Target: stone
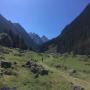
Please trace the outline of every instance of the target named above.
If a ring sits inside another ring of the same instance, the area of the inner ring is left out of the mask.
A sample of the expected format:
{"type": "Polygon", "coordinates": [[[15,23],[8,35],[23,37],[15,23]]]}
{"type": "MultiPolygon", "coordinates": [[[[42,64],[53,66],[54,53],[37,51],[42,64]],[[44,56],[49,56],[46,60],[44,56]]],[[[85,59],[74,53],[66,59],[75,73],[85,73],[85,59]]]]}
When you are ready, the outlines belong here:
{"type": "Polygon", "coordinates": [[[1,68],[11,68],[12,66],[13,65],[9,62],[3,61],[0,62],[1,68]]]}

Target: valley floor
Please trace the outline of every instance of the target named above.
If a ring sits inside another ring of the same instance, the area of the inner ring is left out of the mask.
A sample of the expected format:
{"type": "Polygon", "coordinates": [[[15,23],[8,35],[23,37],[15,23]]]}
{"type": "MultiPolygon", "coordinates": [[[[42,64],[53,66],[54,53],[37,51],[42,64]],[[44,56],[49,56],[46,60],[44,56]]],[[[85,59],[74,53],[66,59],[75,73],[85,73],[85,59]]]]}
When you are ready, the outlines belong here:
{"type": "Polygon", "coordinates": [[[75,87],[80,87],[81,89],[79,90],[90,90],[90,58],[89,56],[85,56],[77,55],[76,56],[71,54],[70,55],[66,54],[62,55],[49,54],[43,53],[36,53],[32,51],[24,51],[17,49],[12,49],[1,47],[0,48],[0,61],[4,61],[11,62],[13,65],[13,67],[9,68],[1,68],[0,66],[0,88],[7,87],[12,88],[16,88],[16,90],[74,90],[75,87]],[[43,75],[45,76],[40,75],[36,78],[35,79],[36,75],[34,74],[33,74],[29,68],[23,66],[30,60],[31,60],[45,68],[45,69],[49,71],[48,75],[43,75]],[[3,74],[2,72],[3,70],[3,74]]]}

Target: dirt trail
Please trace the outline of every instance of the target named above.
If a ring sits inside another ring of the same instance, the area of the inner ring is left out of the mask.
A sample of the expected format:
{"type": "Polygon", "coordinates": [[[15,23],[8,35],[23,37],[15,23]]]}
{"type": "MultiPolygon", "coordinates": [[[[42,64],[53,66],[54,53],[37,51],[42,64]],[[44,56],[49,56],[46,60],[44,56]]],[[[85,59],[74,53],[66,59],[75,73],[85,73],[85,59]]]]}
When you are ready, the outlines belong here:
{"type": "Polygon", "coordinates": [[[85,90],[90,90],[90,82],[77,78],[74,77],[69,75],[70,74],[64,73],[66,72],[61,72],[63,77],[70,82],[74,83],[74,84],[85,88],[85,90]]]}
{"type": "Polygon", "coordinates": [[[85,88],[85,90],[90,90],[90,82],[77,78],[74,77],[69,75],[69,74],[63,71],[58,70],[54,68],[52,68],[43,63],[39,63],[41,64],[48,69],[56,73],[61,74],[59,75],[63,77],[70,82],[74,83],[75,85],[80,86],[85,88]]]}

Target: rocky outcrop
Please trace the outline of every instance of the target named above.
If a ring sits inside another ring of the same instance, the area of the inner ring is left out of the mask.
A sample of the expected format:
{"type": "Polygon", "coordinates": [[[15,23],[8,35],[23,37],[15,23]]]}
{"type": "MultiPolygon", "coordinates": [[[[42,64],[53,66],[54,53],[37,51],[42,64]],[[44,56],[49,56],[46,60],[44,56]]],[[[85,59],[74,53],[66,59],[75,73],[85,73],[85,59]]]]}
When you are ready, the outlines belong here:
{"type": "Polygon", "coordinates": [[[40,74],[41,75],[43,76],[44,75],[48,75],[49,71],[42,66],[43,65],[38,65],[35,61],[31,60],[27,62],[26,63],[26,64],[22,66],[28,68],[29,68],[33,74],[35,74],[37,78],[40,74]]]}
{"type": "Polygon", "coordinates": [[[49,40],[46,36],[44,36],[40,37],[40,36],[34,33],[31,33],[30,31],[29,35],[32,39],[37,45],[41,45],[49,40]]]}

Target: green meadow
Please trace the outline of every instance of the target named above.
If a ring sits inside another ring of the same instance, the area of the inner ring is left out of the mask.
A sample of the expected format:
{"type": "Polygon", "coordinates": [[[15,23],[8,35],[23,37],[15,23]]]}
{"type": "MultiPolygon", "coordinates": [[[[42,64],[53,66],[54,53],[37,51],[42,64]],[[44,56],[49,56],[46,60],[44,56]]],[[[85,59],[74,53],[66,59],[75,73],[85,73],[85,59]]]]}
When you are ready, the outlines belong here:
{"type": "Polygon", "coordinates": [[[0,88],[5,87],[16,87],[17,89],[18,90],[73,90],[72,84],[70,83],[73,83],[84,88],[86,90],[90,90],[90,60],[89,56],[82,55],[78,55],[68,54],[67,53],[62,55],[60,54],[54,54],[42,53],[38,53],[31,51],[25,51],[17,49],[13,49],[2,47],[0,47],[0,60],[2,60],[13,63],[15,62],[18,64],[14,65],[13,64],[13,68],[7,68],[9,69],[1,68],[0,66],[0,72],[1,74],[2,69],[3,71],[7,71],[11,73],[11,75],[5,75],[7,74],[0,75],[0,88]],[[35,78],[35,74],[33,74],[29,68],[23,67],[21,66],[24,65],[27,61],[31,61],[29,60],[35,60],[38,65],[42,65],[43,67],[49,71],[48,75],[42,76],[40,74],[38,78],[35,78]],[[43,62],[42,60],[43,58],[43,62]]]}

